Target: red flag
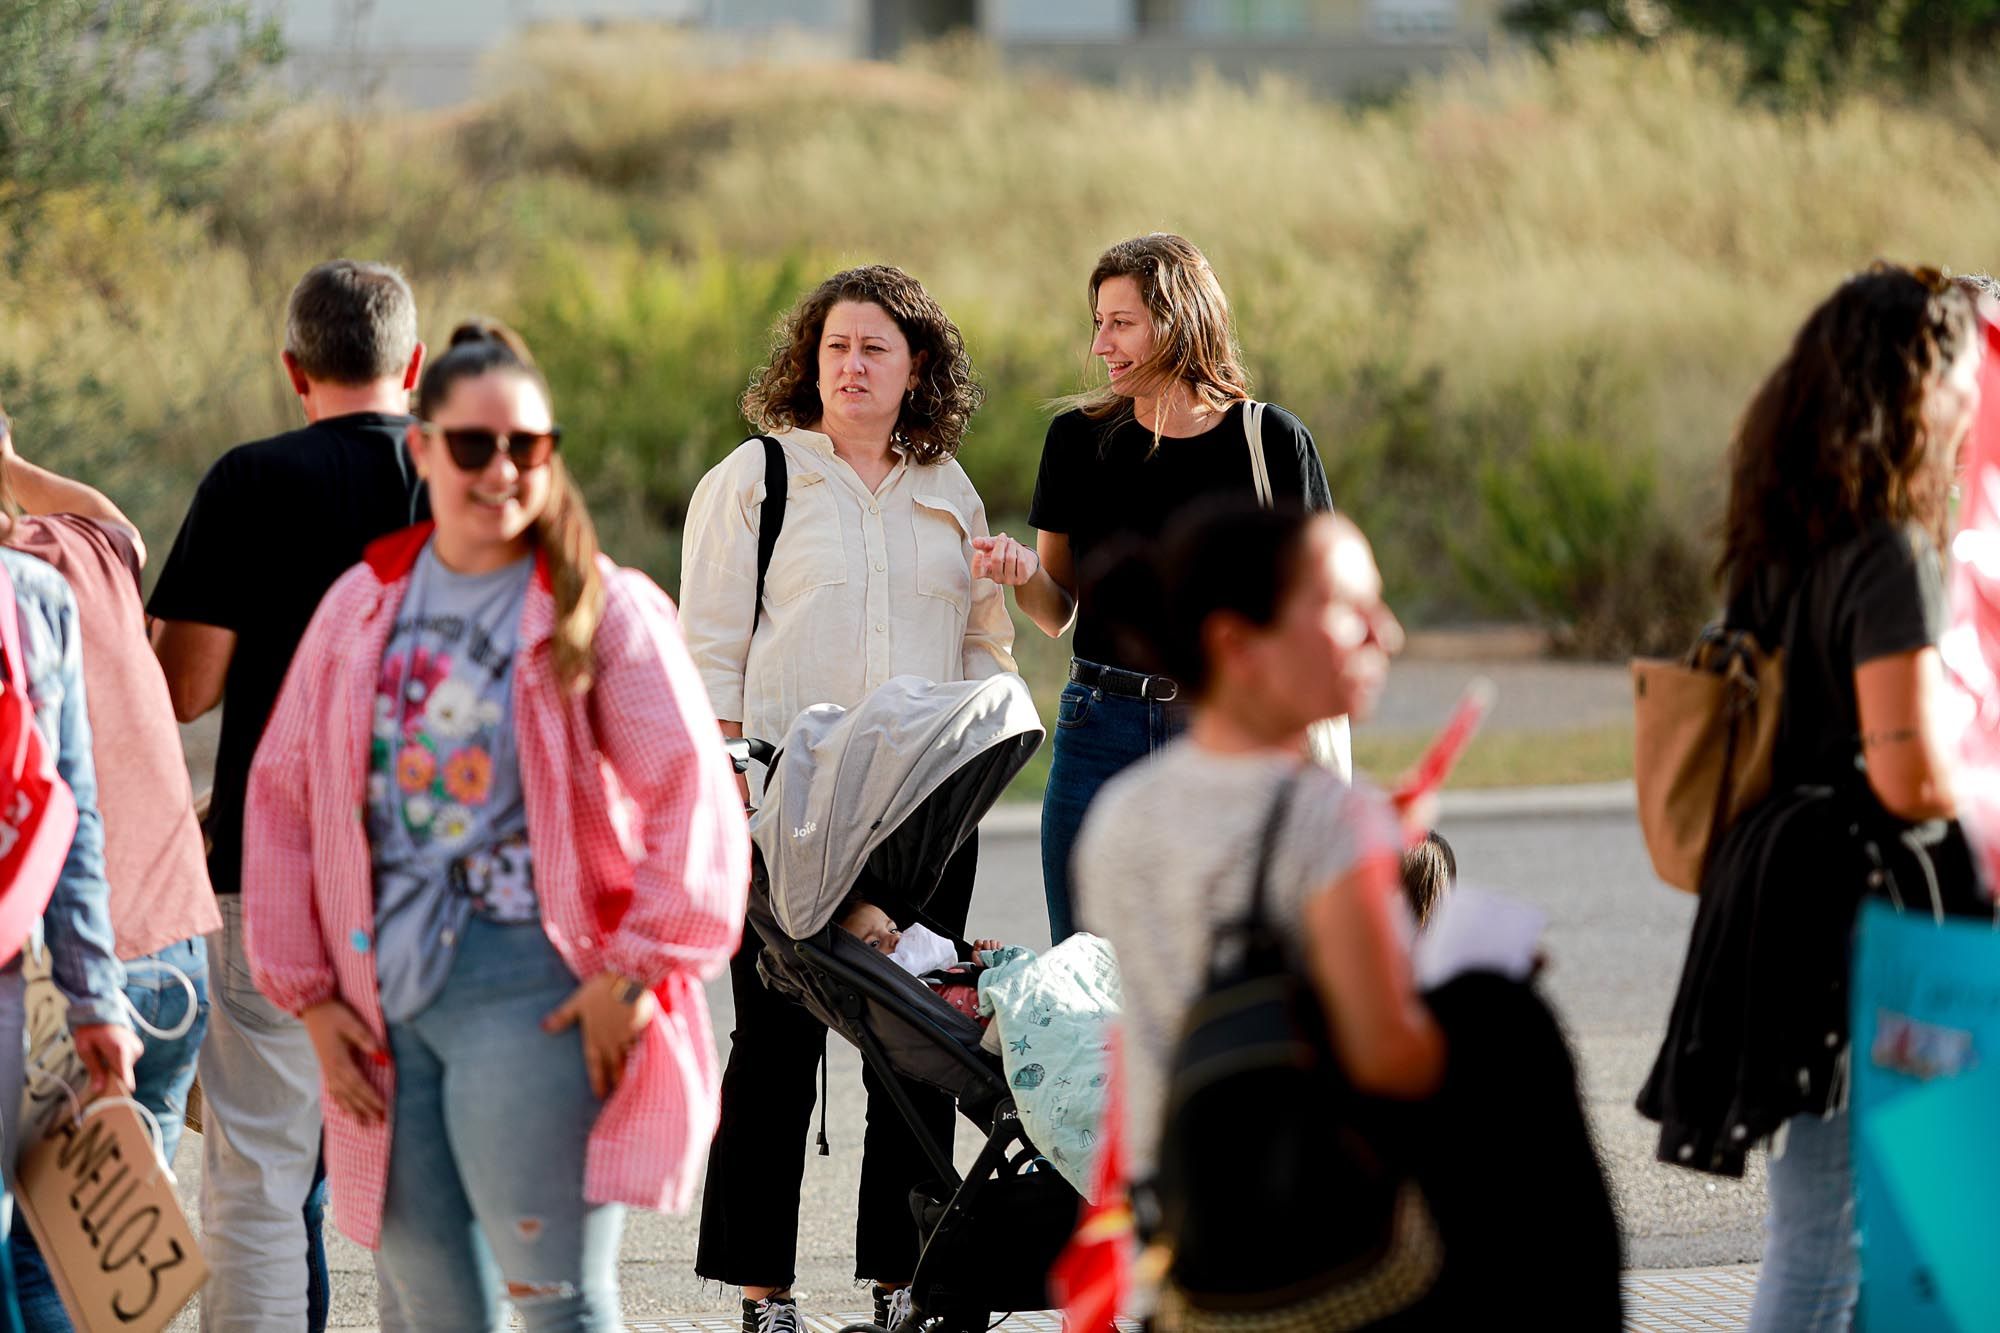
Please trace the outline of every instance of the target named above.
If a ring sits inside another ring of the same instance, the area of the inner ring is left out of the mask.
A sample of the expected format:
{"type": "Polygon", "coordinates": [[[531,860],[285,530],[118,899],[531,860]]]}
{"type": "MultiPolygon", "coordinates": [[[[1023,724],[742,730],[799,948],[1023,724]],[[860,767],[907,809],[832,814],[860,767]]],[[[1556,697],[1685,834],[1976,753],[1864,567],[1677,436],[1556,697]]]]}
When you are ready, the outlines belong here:
{"type": "MultiPolygon", "coordinates": [[[[1478,730],[1495,697],[1495,688],[1488,678],[1476,677],[1466,687],[1439,735],[1390,794],[1390,802],[1399,817],[1405,817],[1412,807],[1439,792],[1456,763],[1478,730]]],[[[1411,827],[1406,832],[1406,841],[1412,846],[1423,839],[1422,829],[1411,827]]]]}
{"type": "Polygon", "coordinates": [[[1956,778],[1963,822],[1973,840],[1989,893],[2000,887],[2000,326],[1992,322],[2000,308],[1982,301],[1983,358],[1980,374],[1981,403],[1963,450],[1958,530],[1953,542],[1952,622],[1942,652],[1952,680],[1959,687],[1964,712],[1959,729],[1961,768],[1956,778]]]}
{"type": "Polygon", "coordinates": [[[1067,1314],[1070,1333],[1112,1333],[1114,1319],[1129,1290],[1133,1243],[1133,1220],[1126,1187],[1123,1139],[1125,1118],[1121,1034],[1115,1027],[1107,1045],[1107,1090],[1099,1149],[1092,1176],[1094,1201],[1084,1205],[1076,1232],[1050,1272],[1051,1293],[1067,1314]]]}

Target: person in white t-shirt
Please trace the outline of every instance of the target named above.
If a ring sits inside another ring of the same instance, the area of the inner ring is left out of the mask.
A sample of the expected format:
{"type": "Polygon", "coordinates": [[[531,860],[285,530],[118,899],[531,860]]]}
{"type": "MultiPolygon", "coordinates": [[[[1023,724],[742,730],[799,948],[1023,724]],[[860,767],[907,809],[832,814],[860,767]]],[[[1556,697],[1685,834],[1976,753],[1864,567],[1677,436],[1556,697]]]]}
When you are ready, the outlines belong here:
{"type": "Polygon", "coordinates": [[[1304,729],[1318,717],[1368,714],[1402,639],[1365,537],[1349,520],[1284,504],[1267,511],[1245,501],[1191,510],[1168,531],[1155,559],[1131,559],[1096,583],[1099,594],[1115,596],[1149,643],[1129,647],[1152,656],[1196,701],[1188,735],[1109,782],[1086,818],[1076,859],[1080,922],[1112,943],[1119,959],[1124,994],[1129,1160],[1135,1179],[1152,1170],[1167,1065],[1187,1010],[1202,993],[1213,927],[1248,909],[1257,838],[1282,782],[1297,782],[1275,846],[1270,884],[1272,914],[1323,999],[1335,1048],[1353,1083],[1364,1092],[1416,1099],[1436,1090],[1444,1067],[1444,1041],[1412,981],[1400,871],[1401,838],[1394,812],[1380,791],[1302,762],[1304,729]]]}
{"type": "Polygon", "coordinates": [[[1406,830],[1420,831],[1421,811],[1399,809],[1365,780],[1352,785],[1302,759],[1304,729],[1318,717],[1368,715],[1402,638],[1365,537],[1345,518],[1220,500],[1180,518],[1157,545],[1092,576],[1093,592],[1123,607],[1128,648],[1180,682],[1196,703],[1186,736],[1112,779],[1086,815],[1076,860],[1081,925],[1112,942],[1122,978],[1127,1161],[1132,1180],[1155,1174],[1173,1054],[1190,1010],[1202,996],[1215,937],[1249,910],[1262,832],[1286,783],[1290,797],[1271,846],[1265,909],[1294,966],[1319,996],[1333,1052],[1351,1086],[1375,1104],[1392,1103],[1396,1132],[1378,1144],[1406,1179],[1372,1194],[1325,1199],[1302,1180],[1287,1212],[1312,1216],[1338,1284],[1304,1298],[1272,1293],[1292,1327],[1332,1327],[1330,1310],[1368,1311],[1342,1328],[1453,1328],[1532,1304],[1544,1327],[1619,1328],[1618,1230],[1559,1025],[1530,982],[1481,967],[1420,994],[1407,943],[1413,932],[1401,871],[1406,830]],[[1534,1253],[1563,1253],[1570,1266],[1558,1292],[1534,1281],[1534,1253]]]}

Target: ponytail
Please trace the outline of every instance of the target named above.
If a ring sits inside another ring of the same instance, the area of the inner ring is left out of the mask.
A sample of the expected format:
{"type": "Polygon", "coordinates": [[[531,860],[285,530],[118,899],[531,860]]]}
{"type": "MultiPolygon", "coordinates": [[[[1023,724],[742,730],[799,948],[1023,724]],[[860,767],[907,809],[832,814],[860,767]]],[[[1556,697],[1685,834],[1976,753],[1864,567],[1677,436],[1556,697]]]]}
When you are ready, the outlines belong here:
{"type": "Polygon", "coordinates": [[[568,692],[581,694],[589,689],[594,673],[593,639],[604,611],[605,589],[598,559],[601,547],[581,492],[558,457],[548,463],[551,470],[549,499],[534,527],[549,570],[556,607],[553,649],[557,678],[568,692]]]}
{"type": "MultiPolygon", "coordinates": [[[[605,591],[598,560],[601,549],[585,501],[559,455],[549,460],[551,493],[533,529],[549,571],[556,608],[553,650],[558,681],[571,694],[587,691],[594,675],[593,638],[604,611],[605,591]]],[[[417,416],[428,420],[458,381],[500,371],[528,378],[552,402],[547,383],[524,342],[514,330],[496,320],[482,318],[466,321],[452,330],[446,352],[428,365],[420,381],[416,397],[417,416]]]]}

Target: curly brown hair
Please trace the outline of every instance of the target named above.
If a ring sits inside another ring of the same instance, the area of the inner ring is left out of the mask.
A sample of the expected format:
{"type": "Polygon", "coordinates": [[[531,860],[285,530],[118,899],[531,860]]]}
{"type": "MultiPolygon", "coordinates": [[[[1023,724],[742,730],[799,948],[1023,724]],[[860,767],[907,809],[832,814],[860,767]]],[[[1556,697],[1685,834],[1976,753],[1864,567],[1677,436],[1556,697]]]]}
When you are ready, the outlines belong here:
{"type": "Polygon", "coordinates": [[[911,461],[923,466],[945,462],[957,453],[970,418],[982,400],[960,332],[919,281],[897,267],[872,264],[837,272],[801,300],[775,328],[770,359],[753,377],[740,402],[744,417],[762,431],[817,427],[825,408],[816,384],[818,348],[828,314],[840,302],[872,303],[890,316],[909,343],[918,383],[905,397],[893,434],[911,461]]]}
{"type": "Polygon", "coordinates": [[[1876,521],[1914,522],[1930,532],[1941,551],[1946,544],[1953,441],[1935,439],[1926,419],[1929,395],[1940,378],[1975,346],[1977,321],[1966,291],[1932,268],[1908,268],[1878,261],[1845,282],[1806,319],[1789,352],[1754,395],[1736,431],[1730,454],[1730,489],[1717,575],[1731,602],[1768,566],[1802,572],[1822,547],[1857,535],[1876,521]]]}

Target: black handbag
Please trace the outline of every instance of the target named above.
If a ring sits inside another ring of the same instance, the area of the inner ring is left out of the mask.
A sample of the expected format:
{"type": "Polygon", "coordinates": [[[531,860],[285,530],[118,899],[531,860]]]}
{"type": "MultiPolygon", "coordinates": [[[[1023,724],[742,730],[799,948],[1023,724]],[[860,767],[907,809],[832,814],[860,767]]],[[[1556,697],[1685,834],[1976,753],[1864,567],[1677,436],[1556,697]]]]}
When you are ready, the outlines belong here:
{"type": "Polygon", "coordinates": [[[1299,779],[1284,782],[1262,830],[1248,913],[1216,928],[1203,993],[1186,1015],[1168,1072],[1167,1103],[1154,1191],[1159,1220],[1157,1235],[1173,1253],[1161,1310],[1164,1324],[1181,1328],[1358,1328],[1411,1306],[1432,1287],[1442,1267],[1442,1245],[1420,1191],[1385,1149],[1379,1107],[1353,1090],[1332,1048],[1320,995],[1292,963],[1266,907],[1274,848],[1299,779]]]}

